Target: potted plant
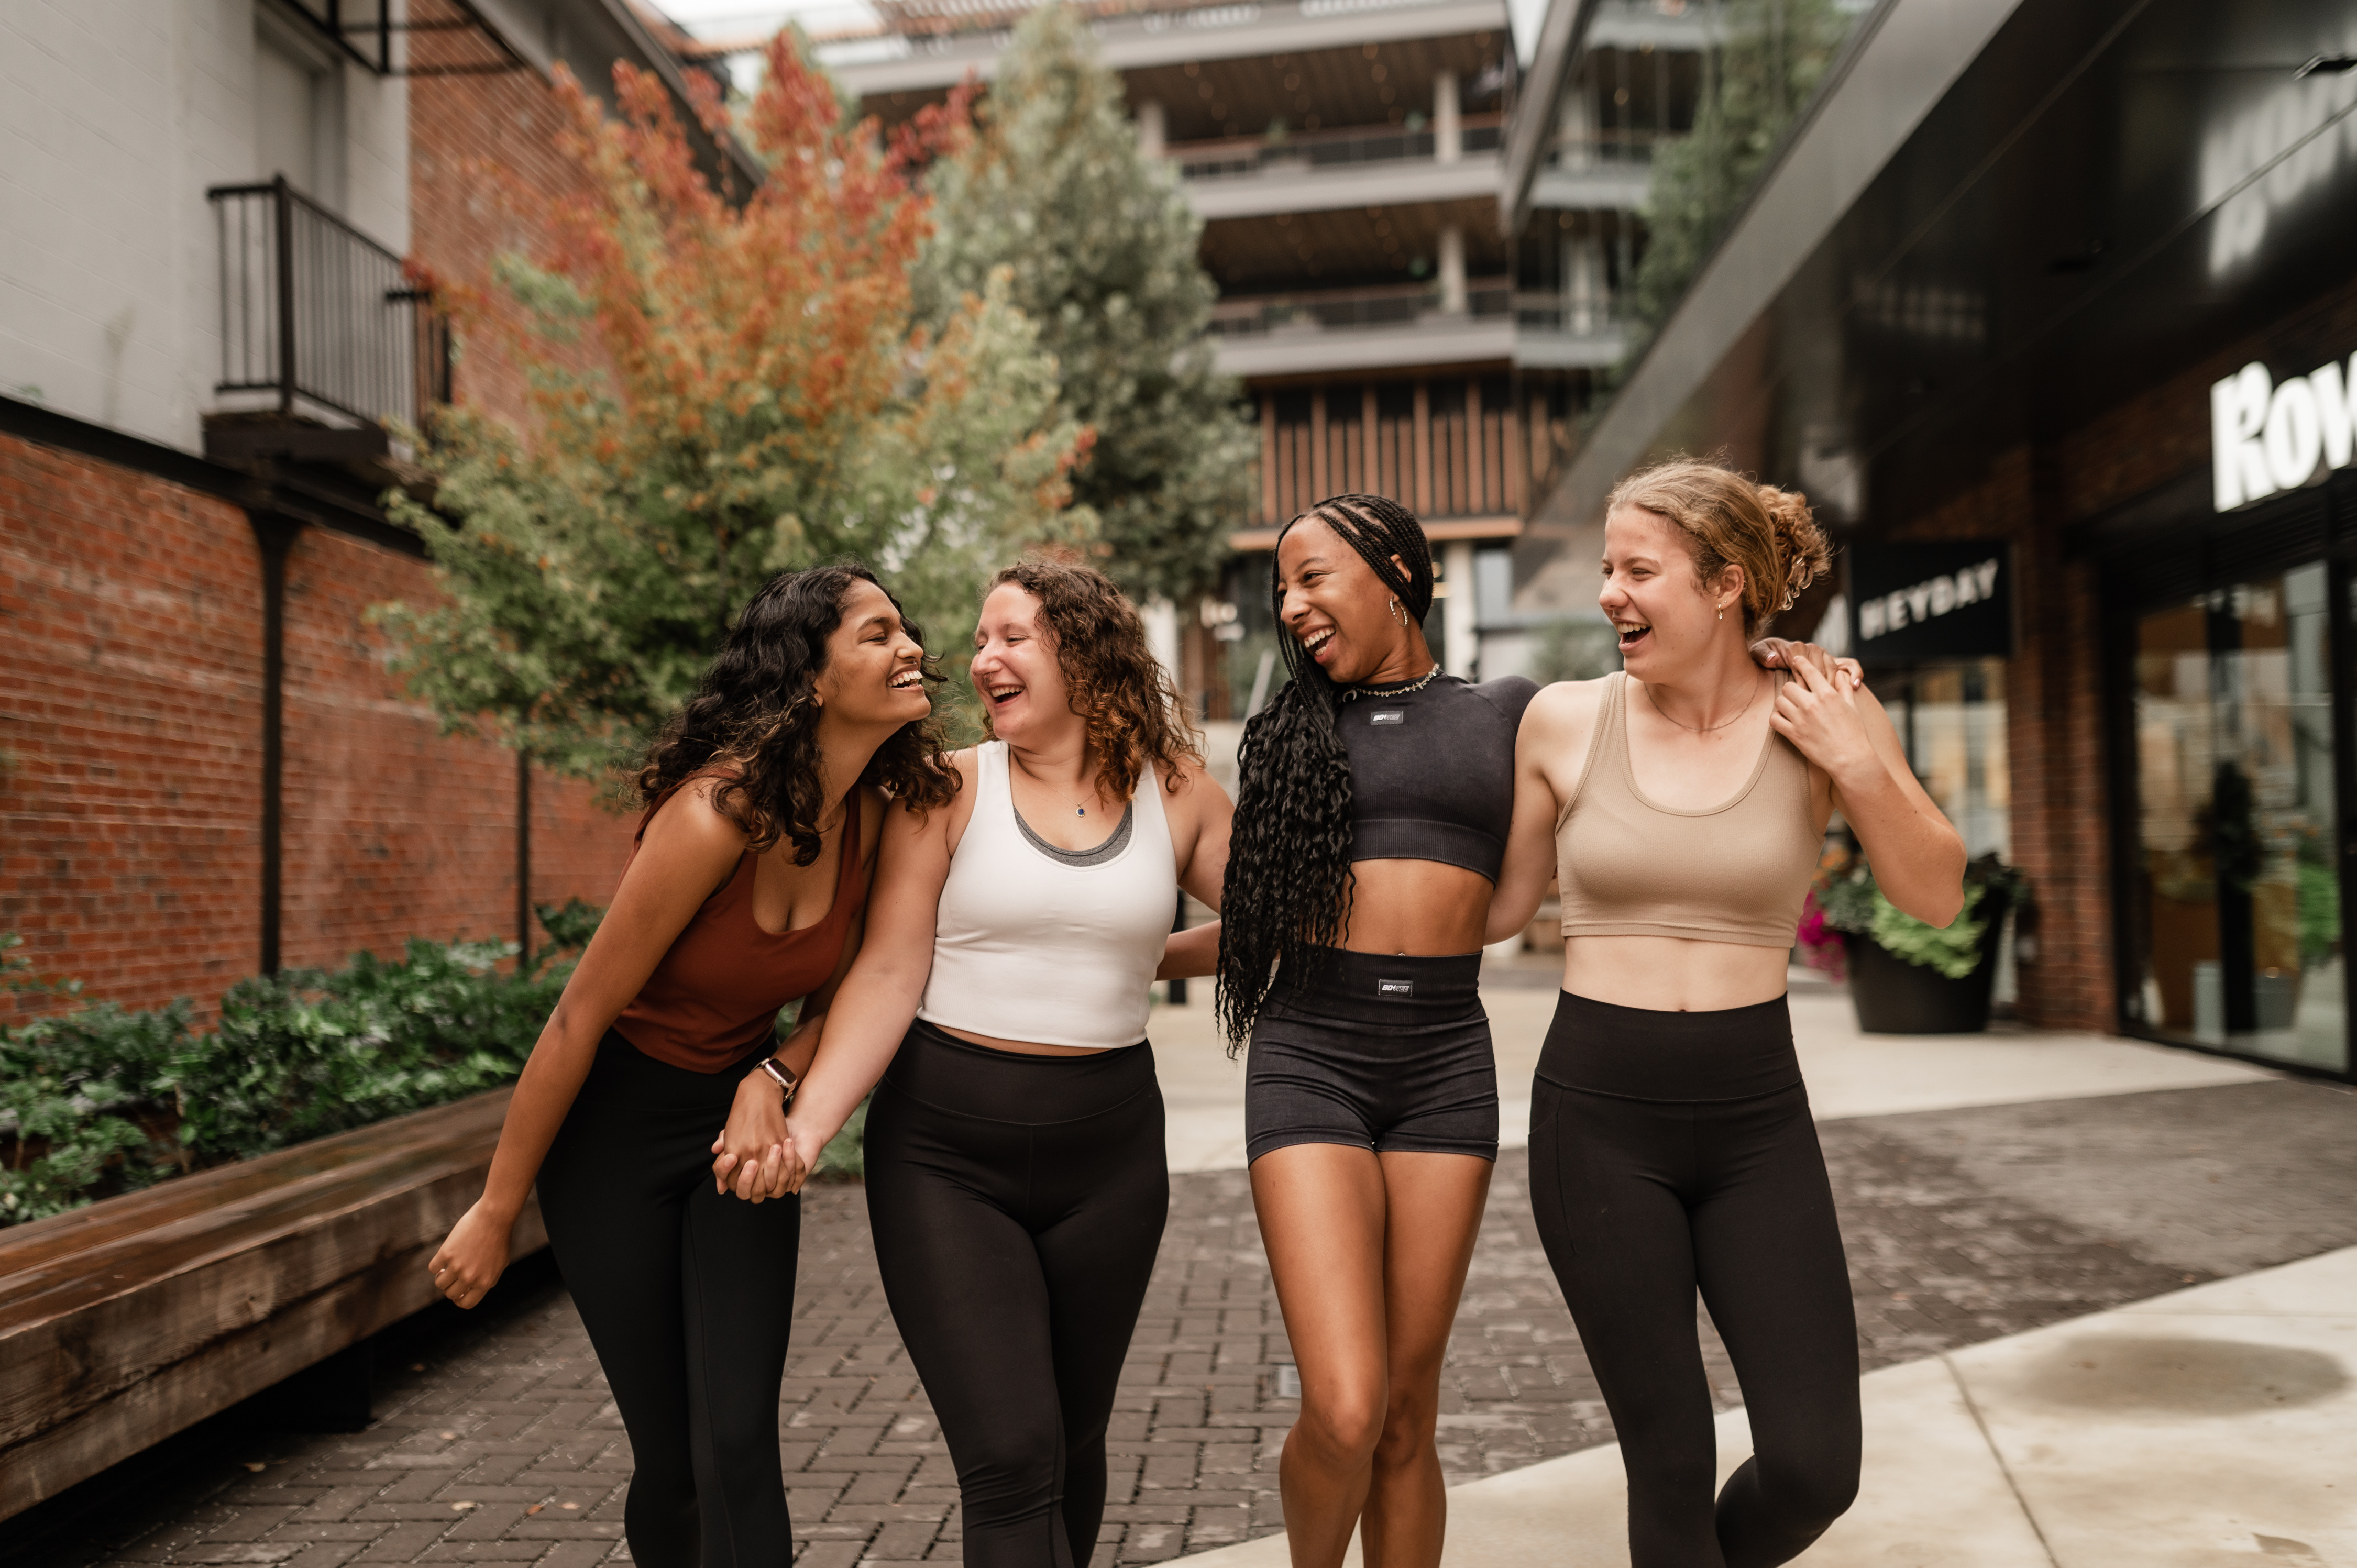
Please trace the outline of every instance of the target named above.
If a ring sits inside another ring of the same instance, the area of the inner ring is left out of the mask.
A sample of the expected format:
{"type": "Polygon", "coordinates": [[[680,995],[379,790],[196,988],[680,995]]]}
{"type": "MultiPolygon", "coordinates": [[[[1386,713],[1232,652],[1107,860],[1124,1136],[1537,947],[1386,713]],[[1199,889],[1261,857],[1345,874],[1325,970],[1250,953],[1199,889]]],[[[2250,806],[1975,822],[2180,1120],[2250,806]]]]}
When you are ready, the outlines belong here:
{"type": "Polygon", "coordinates": [[[1813,965],[1838,974],[1846,968],[1860,1028],[1867,1033],[1943,1034],[1982,1032],[1987,1026],[1997,950],[2006,914],[2020,894],[2021,875],[1993,853],[1972,862],[1965,870],[1963,909],[1947,928],[1932,927],[1900,911],[1880,894],[1863,855],[1831,857],[1811,895],[1796,938],[1813,965]],[[1828,962],[1837,943],[1840,964],[1828,962]]]}

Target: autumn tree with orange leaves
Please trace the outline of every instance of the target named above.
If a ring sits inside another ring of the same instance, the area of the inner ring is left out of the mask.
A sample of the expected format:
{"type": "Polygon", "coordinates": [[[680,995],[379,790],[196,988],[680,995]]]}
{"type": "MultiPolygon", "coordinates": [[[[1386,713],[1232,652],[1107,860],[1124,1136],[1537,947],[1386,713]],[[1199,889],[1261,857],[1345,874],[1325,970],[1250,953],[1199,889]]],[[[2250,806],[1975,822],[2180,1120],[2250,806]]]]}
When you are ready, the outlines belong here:
{"type": "MultiPolygon", "coordinates": [[[[986,575],[1028,544],[1088,540],[1095,516],[1071,504],[1070,477],[1088,437],[1058,406],[1057,371],[997,273],[932,328],[911,311],[911,269],[932,228],[929,201],[914,174],[968,135],[963,94],[879,150],[868,127],[846,125],[830,87],[783,34],[770,45],[765,83],[740,124],[769,173],[759,189],[734,204],[698,170],[665,91],[652,75],[618,65],[615,117],[560,72],[574,124],[563,149],[587,175],[586,194],[548,204],[542,227],[555,239],[546,256],[501,258],[496,274],[518,311],[460,310],[462,326],[487,337],[505,317],[530,324],[507,348],[531,367],[533,424],[518,431],[464,403],[437,417],[422,457],[438,485],[432,507],[397,499],[397,513],[425,537],[447,596],[438,606],[384,606],[410,683],[456,728],[480,726],[552,767],[599,774],[684,699],[736,611],[770,574],[848,555],[870,564],[893,585],[938,652],[963,652],[986,575]]],[[[716,132],[726,123],[716,93],[696,105],[716,132]]]]}

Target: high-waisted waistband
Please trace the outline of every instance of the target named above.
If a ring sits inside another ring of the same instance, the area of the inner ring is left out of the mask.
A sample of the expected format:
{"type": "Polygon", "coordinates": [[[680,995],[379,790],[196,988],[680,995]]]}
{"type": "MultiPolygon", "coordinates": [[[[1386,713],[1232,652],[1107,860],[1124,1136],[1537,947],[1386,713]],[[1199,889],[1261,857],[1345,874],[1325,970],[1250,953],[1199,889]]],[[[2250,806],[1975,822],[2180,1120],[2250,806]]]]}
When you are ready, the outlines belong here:
{"type": "Polygon", "coordinates": [[[919,1019],[905,1036],[884,1079],[897,1090],[934,1109],[991,1121],[1037,1126],[1076,1121],[1102,1114],[1156,1087],[1154,1059],[1149,1043],[1085,1054],[1039,1054],[1002,1050],[961,1040],[933,1025],[919,1019]]]}
{"type": "Polygon", "coordinates": [[[1783,997],[1739,1008],[1702,1012],[1659,1011],[1627,1007],[1562,993],[1536,1069],[1538,1077],[1561,1088],[1652,1101],[1707,1101],[1748,1099],[1792,1088],[1803,1080],[1792,1035],[1787,1000],[1783,997]]]}
{"type": "Polygon", "coordinates": [[[1421,1028],[1480,1015],[1479,984],[1480,953],[1417,957],[1364,953],[1332,948],[1317,948],[1300,974],[1281,972],[1263,1010],[1318,1020],[1380,1027],[1421,1028]]]}

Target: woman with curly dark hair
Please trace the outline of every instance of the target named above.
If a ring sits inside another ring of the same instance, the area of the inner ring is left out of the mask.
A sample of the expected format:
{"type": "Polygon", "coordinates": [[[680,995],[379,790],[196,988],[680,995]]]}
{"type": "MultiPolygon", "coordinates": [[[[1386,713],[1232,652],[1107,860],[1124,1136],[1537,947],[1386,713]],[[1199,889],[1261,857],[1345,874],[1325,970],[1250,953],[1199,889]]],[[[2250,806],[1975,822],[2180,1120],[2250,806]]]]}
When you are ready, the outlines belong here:
{"type": "Polygon", "coordinates": [[[516,1088],[481,1197],[457,1222],[429,1264],[438,1290],[461,1307],[477,1305],[505,1269],[514,1222],[534,1187],[556,1259],[611,1386],[636,1459],[624,1520],[632,1558],[648,1568],[791,1563],[791,1527],[778,1459],[778,1407],[794,1294],[799,1205],[757,1208],[730,1199],[711,1169],[716,1151],[730,1171],[796,1174],[783,1112],[858,940],[870,874],[889,805],[920,811],[947,804],[957,787],[932,722],[921,634],[865,568],[837,564],[775,577],[747,605],[690,701],[653,744],[638,781],[646,808],[613,901],[545,1026],[516,1088]],[[782,1006],[803,1003],[793,1034],[780,1046],[774,1027],[782,1006]]]}
{"type": "Polygon", "coordinates": [[[896,1321],[941,1422],[962,1487],[963,1559],[970,1568],[1076,1568],[1091,1559],[1106,1500],[1106,1433],[1119,1375],[1157,1254],[1168,1205],[1163,1107],[1146,1036],[1150,985],[1161,964],[1178,887],[1216,902],[1226,856],[1229,801],[1204,770],[1179,695],[1149,650],[1138,614],[1108,578],[1084,565],[1030,560],[1001,571],[984,601],[971,674],[993,739],[952,759],[966,786],[946,811],[888,820],[866,945],[845,983],[789,1125],[804,1169],[873,1086],[865,1147],[866,1194],[880,1273],[896,1321]]]}

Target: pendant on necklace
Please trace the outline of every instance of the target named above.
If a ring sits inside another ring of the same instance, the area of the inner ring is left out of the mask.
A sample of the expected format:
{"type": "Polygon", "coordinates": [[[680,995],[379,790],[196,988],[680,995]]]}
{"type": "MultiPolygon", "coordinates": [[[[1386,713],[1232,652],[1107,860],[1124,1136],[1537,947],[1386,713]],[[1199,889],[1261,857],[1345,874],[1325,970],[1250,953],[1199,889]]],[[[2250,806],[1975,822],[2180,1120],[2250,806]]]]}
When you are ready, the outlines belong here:
{"type": "Polygon", "coordinates": [[[1084,817],[1086,813],[1084,807],[1076,807],[1076,815],[1084,817]]]}

